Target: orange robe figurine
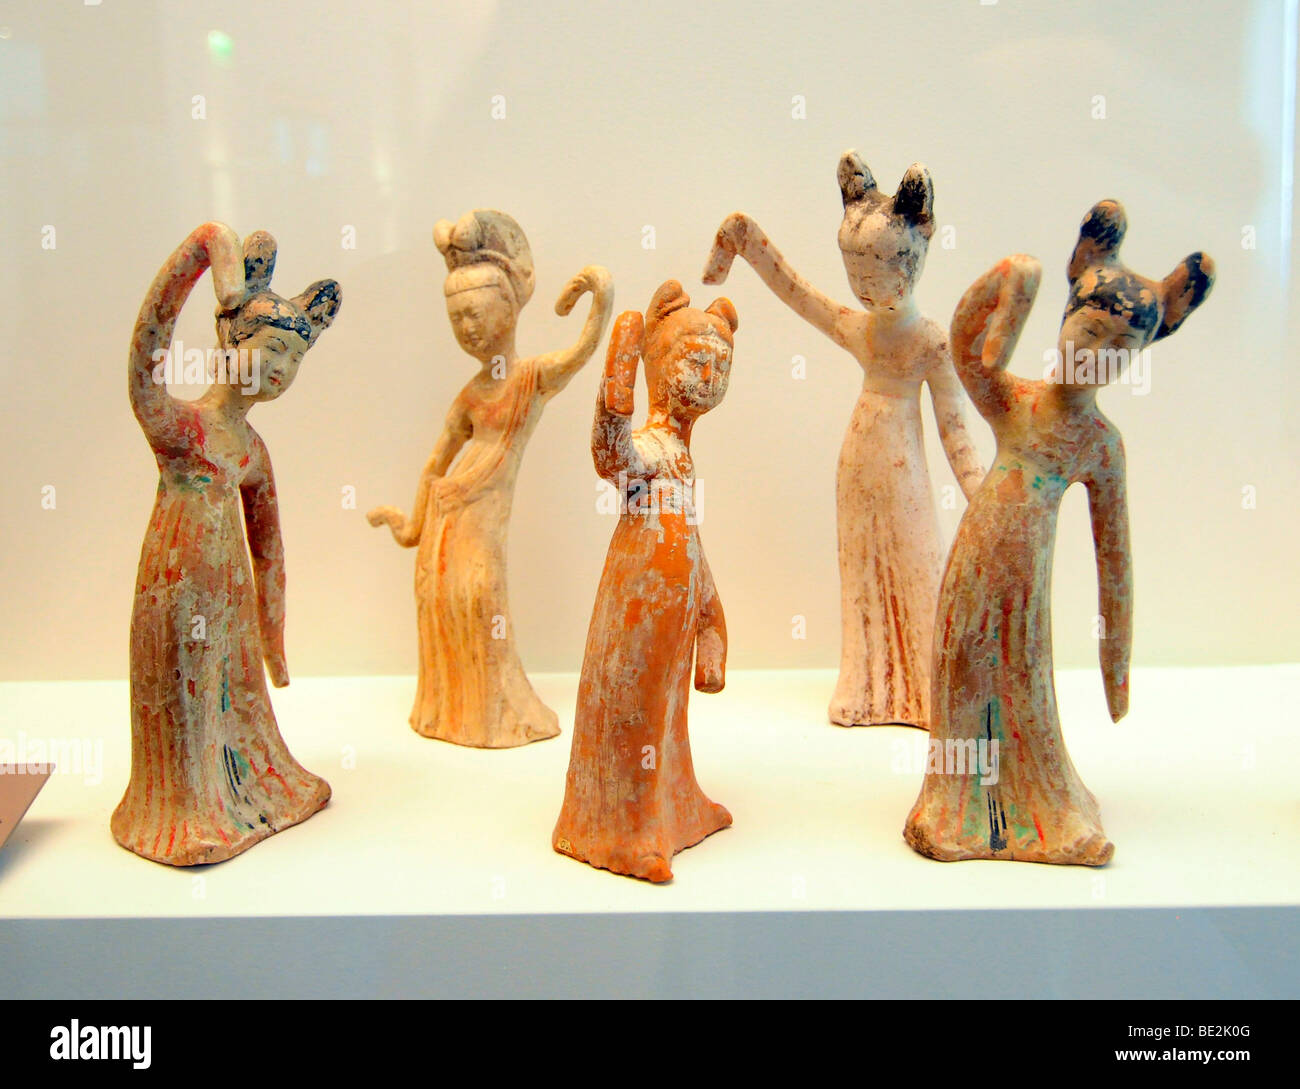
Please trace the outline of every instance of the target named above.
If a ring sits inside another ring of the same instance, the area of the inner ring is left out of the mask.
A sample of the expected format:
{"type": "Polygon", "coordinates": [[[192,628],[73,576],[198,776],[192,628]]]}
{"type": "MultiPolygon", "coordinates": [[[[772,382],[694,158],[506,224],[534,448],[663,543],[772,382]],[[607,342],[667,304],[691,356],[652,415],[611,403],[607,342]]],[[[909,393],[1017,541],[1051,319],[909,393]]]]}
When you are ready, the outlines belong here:
{"type": "Polygon", "coordinates": [[[679,282],[669,280],[656,291],[644,320],[639,312],[625,312],[615,324],[595,413],[592,448],[597,473],[619,491],[623,502],[597,595],[585,651],[565,797],[552,839],[555,850],[595,866],[656,882],[671,880],[671,856],[733,822],[728,810],[707,798],[696,781],[687,734],[687,709],[692,670],[697,691],[716,693],[724,687],[727,634],[722,609],[699,537],[693,499],[695,475],[690,452],[691,431],[697,418],[720,403],[727,389],[737,317],[731,302],[720,298],[706,310],[693,309],[679,282]],[[645,426],[634,433],[630,420],[637,363],[644,356],[651,409],[645,426]]]}
{"type": "Polygon", "coordinates": [[[131,404],[153,452],[160,472],[156,501],[141,551],[130,637],[132,756],[130,781],[110,824],[117,843],[153,861],[181,866],[222,861],[313,815],[330,799],[330,785],[298,764],[281,738],[267,690],[263,661],[277,688],[289,684],[284,649],[284,561],[275,488],[267,447],[245,419],[251,405],[279,397],[294,380],[302,357],[338,312],[341,295],[336,281],[320,280],[292,299],[283,299],[268,288],[277,255],[273,237],[259,230],[243,242],[224,224],[207,223],[193,231],[157,273],[136,320],[128,371],[131,404]],[[215,381],[197,402],[172,398],[166,384],[176,319],[195,282],[210,265],[219,302],[215,381]]]}

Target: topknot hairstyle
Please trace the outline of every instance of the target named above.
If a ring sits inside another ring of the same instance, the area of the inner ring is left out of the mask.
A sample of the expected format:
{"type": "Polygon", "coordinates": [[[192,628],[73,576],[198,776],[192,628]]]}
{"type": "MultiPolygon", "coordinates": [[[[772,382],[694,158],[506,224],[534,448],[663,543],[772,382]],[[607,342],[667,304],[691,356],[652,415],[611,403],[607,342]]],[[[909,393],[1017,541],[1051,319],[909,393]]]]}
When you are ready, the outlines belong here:
{"type": "Polygon", "coordinates": [[[861,214],[882,210],[918,231],[928,240],[934,231],[933,205],[934,195],[932,178],[927,168],[919,163],[912,164],[905,173],[893,197],[880,193],[875,178],[857,151],[850,150],[841,157],[837,169],[837,176],[847,221],[855,210],[861,214]]]}
{"type": "Polygon", "coordinates": [[[267,231],[256,231],[245,239],[243,246],[244,258],[245,298],[234,310],[219,310],[217,314],[217,330],[222,343],[233,346],[252,336],[260,326],[267,325],[295,333],[310,347],[322,331],[331,325],[341,305],[341,289],[335,280],[317,280],[299,295],[287,300],[270,290],[270,284],[277,258],[277,243],[267,231]]]}
{"type": "Polygon", "coordinates": [[[534,265],[530,247],[520,225],[507,214],[493,210],[480,209],[465,213],[455,224],[448,220],[439,220],[434,226],[434,243],[444,257],[449,271],[445,287],[448,296],[464,288],[464,280],[456,276],[458,270],[485,263],[500,269],[502,281],[512,295],[518,308],[522,308],[532,295],[535,283],[534,265]]]}
{"type": "Polygon", "coordinates": [[[1135,273],[1120,261],[1119,250],[1127,231],[1127,217],[1120,202],[1105,199],[1092,206],[1080,226],[1079,237],[1067,267],[1070,291],[1063,318],[1084,307],[1100,309],[1121,317],[1134,328],[1142,332],[1146,345],[1171,335],[1204,300],[1213,286],[1215,272],[1213,260],[1199,251],[1188,256],[1163,280],[1153,280],[1135,273]]]}
{"type": "Polygon", "coordinates": [[[690,298],[678,280],[667,280],[657,289],[646,312],[644,325],[645,359],[654,360],[669,343],[684,334],[714,333],[731,343],[738,325],[738,317],[733,304],[726,297],[720,297],[703,310],[690,308],[690,298]]]}

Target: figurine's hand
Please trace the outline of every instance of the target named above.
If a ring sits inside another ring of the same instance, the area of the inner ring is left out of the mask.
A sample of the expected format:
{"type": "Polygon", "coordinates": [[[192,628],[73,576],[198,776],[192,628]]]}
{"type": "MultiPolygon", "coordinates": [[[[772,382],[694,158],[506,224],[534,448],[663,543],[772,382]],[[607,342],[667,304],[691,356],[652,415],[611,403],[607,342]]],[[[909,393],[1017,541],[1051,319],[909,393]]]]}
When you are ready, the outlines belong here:
{"type": "Polygon", "coordinates": [[[371,526],[376,527],[387,525],[390,529],[395,540],[406,547],[408,532],[408,522],[406,516],[397,508],[389,506],[382,506],[373,509],[367,513],[367,520],[371,526]]]}
{"type": "Polygon", "coordinates": [[[400,510],[391,506],[380,506],[368,512],[367,519],[372,528],[387,524],[395,533],[405,524],[406,517],[400,510]]]}
{"type": "Polygon", "coordinates": [[[725,683],[725,671],[726,647],[719,633],[710,627],[700,631],[697,641],[694,686],[698,691],[705,693],[716,693],[723,690],[725,683]]]}
{"type": "Polygon", "coordinates": [[[1118,679],[1106,678],[1105,689],[1108,708],[1112,721],[1117,723],[1127,714],[1129,703],[1129,690],[1128,677],[1124,676],[1118,679]]]}
{"type": "Polygon", "coordinates": [[[979,352],[982,365],[989,370],[1004,370],[1009,363],[1016,342],[1032,307],[1041,276],[1041,265],[1034,257],[1018,254],[1005,259],[978,278],[967,291],[957,306],[952,323],[953,354],[958,363],[973,355],[976,342],[982,337],[979,352]]]}
{"type": "Polygon", "coordinates": [[[595,295],[609,292],[613,282],[608,270],[600,266],[591,265],[586,267],[568,281],[555,305],[556,314],[567,317],[582,295],[589,292],[595,295]]]}
{"type": "Polygon", "coordinates": [[[725,282],[734,259],[738,256],[746,257],[754,223],[750,216],[737,212],[730,215],[724,220],[718,231],[706,264],[702,279],[705,284],[720,284],[725,282]]]}
{"type": "Polygon", "coordinates": [[[630,416],[634,408],[634,391],[641,346],[640,337],[641,314],[630,312],[619,317],[615,324],[606,358],[603,382],[603,403],[606,412],[625,417],[630,416]]]}
{"type": "Polygon", "coordinates": [[[982,358],[986,366],[1005,367],[1034,301],[1041,276],[1041,265],[1035,258],[1017,255],[1006,260],[1007,271],[999,287],[996,310],[986,329],[982,358]]]}
{"type": "Polygon", "coordinates": [[[275,634],[269,641],[264,636],[264,658],[273,686],[279,688],[289,685],[289,676],[283,642],[283,632],[275,634]]]}
{"type": "Polygon", "coordinates": [[[246,300],[245,266],[243,247],[238,235],[227,225],[213,221],[203,225],[194,232],[201,238],[211,271],[215,293],[220,307],[225,310],[233,310],[246,300]]]}

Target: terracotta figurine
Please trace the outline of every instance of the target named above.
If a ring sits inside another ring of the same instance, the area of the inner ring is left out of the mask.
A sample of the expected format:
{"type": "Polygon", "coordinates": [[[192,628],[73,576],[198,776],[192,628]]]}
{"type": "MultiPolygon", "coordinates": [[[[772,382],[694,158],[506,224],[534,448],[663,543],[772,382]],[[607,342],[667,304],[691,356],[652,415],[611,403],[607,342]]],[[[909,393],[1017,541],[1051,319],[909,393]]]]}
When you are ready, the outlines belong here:
{"type": "Polygon", "coordinates": [[[193,231],[157,273],[135,323],[128,370],[131,405],[154,454],[160,473],[157,497],[141,553],[130,637],[132,760],[130,781],[110,825],[120,845],[154,861],[181,866],[221,861],[314,814],[330,799],[330,785],[298,764],[281,737],[268,695],[263,662],[277,688],[289,684],[284,651],[285,573],[276,494],[268,450],[245,418],[253,404],[277,398],[292,384],[303,356],[338,313],[341,296],[337,282],[320,280],[290,300],[270,291],[277,245],[269,233],[257,231],[243,242],[224,224],[207,223],[193,231]],[[198,401],[180,401],[167,388],[174,325],[192,286],[210,265],[218,301],[214,384],[198,401]]]}
{"type": "Polygon", "coordinates": [[[559,734],[557,715],[537,697],[518,657],[507,599],[506,551],[508,526],[517,475],[524,449],[549,399],[562,390],[596,350],[612,310],[613,292],[609,272],[600,266],[587,266],[568,282],[554,309],[566,316],[584,293],[592,293],[592,306],[578,340],[571,348],[521,360],[515,349],[518,315],[533,293],[534,269],[530,247],[519,225],[504,212],[479,210],[435,225],[434,240],[449,269],[444,288],[449,319],[460,346],[481,365],[457,397],[421,475],[410,518],[392,507],[378,507],[367,515],[372,526],[388,525],[400,546],[418,547],[415,578],[419,656],[417,692],[409,724],[422,736],[483,748],[514,747],[559,734]]]}
{"type": "Polygon", "coordinates": [[[943,861],[980,858],[1103,866],[1114,851],[1102,828],[1098,805],[1074,769],[1061,734],[1054,688],[1050,604],[1052,558],[1059,505],[1068,486],[1081,481],[1088,491],[1100,594],[1097,630],[1104,687],[1111,716],[1117,722],[1127,711],[1132,618],[1132,585],[1124,451],[1120,434],[1096,406],[1096,392],[1152,343],[1173,333],[1208,294],[1214,279],[1213,261],[1199,252],[1188,257],[1160,282],[1133,274],[1118,258],[1127,223],[1120,204],[1104,200],[1088,212],[1068,267],[1069,291],[1054,364],[1043,381],[1022,380],[1005,370],[1037,290],[1040,268],[1032,257],[1010,256],[977,280],[955,309],[951,333],[957,369],[970,396],[995,432],[996,459],[960,523],[942,584],[935,633],[930,759],[921,793],[905,825],[905,839],[918,852],[943,861]]]}
{"type": "Polygon", "coordinates": [[[671,880],[671,856],[733,822],[728,810],[706,798],[695,779],[687,731],[687,707],[693,667],[695,689],[716,694],[724,685],[727,639],[723,612],[700,540],[694,503],[695,472],[689,447],[695,420],[721,402],[728,386],[737,313],[729,300],[720,298],[703,311],[692,308],[680,282],[669,280],[655,292],[646,315],[627,311],[616,321],[595,412],[591,449],[598,475],[617,489],[623,502],[596,598],[584,657],[564,804],[553,834],[554,849],[592,865],[656,882],[671,880]],[[633,390],[639,358],[644,358],[650,406],[645,427],[632,431],[633,390]]]}
{"type": "Polygon", "coordinates": [[[723,220],[704,272],[704,283],[722,284],[736,256],[744,258],[784,303],[854,357],[863,371],[862,389],[841,448],[835,488],[839,543],[841,639],[839,680],[830,704],[830,721],[843,726],[889,724],[929,726],[930,640],[943,557],[921,432],[920,383],[928,383],[945,452],[964,494],[971,496],[984,473],[965,427],[962,395],[943,330],[919,312],[913,294],[934,229],[934,189],[924,165],[912,164],[892,198],[884,195],[857,152],[849,151],[839,161],[839,185],[845,208],[838,241],[851,288],[865,311],[839,305],[797,274],[750,216],[734,213],[723,220]]]}

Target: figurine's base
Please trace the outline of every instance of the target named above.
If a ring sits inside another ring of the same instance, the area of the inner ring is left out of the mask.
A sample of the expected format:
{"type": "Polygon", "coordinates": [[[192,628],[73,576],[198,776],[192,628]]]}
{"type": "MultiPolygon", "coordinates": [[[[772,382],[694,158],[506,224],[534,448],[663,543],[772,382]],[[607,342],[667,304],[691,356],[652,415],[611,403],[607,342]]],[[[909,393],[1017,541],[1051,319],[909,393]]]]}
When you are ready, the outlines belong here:
{"type": "Polygon", "coordinates": [[[641,846],[623,845],[614,849],[597,849],[594,844],[575,843],[562,834],[553,838],[553,847],[556,852],[578,861],[614,874],[636,878],[657,884],[670,882],[673,878],[671,863],[673,857],[682,851],[697,845],[713,834],[733,825],[733,817],[724,807],[710,802],[706,820],[681,836],[669,849],[661,848],[653,841],[641,846]]]}
{"type": "Polygon", "coordinates": [[[904,704],[885,707],[872,707],[870,699],[859,693],[858,698],[844,699],[837,688],[827,710],[827,719],[832,725],[849,728],[880,726],[894,726],[909,727],[928,731],[930,727],[928,717],[910,716],[905,712],[918,709],[904,704]]]}
{"type": "Polygon", "coordinates": [[[323,780],[319,780],[313,796],[303,800],[295,812],[277,817],[272,822],[233,839],[228,835],[220,839],[210,836],[206,839],[200,834],[188,837],[185,848],[172,852],[154,852],[137,846],[141,842],[152,842],[148,835],[142,837],[118,827],[120,810],[114,814],[111,826],[115,841],[123,848],[149,861],[175,867],[188,867],[220,863],[240,855],[274,835],[294,827],[311,818],[328,804],[332,788],[323,780]]]}
{"type": "Polygon", "coordinates": [[[698,781],[735,816],[732,829],[674,857],[675,880],[665,886],[619,879],[554,853],[550,839],[563,799],[577,677],[536,676],[537,693],[561,715],[562,742],[495,752],[427,743],[407,727],[412,678],[300,678],[275,694],[277,719],[294,756],[334,787],[329,806],[285,835],[210,870],[149,865],[114,844],[107,825],[130,771],[129,712],[126,683],[0,684],[0,761],[52,759],[59,768],[0,853],[0,935],[8,994],[180,994],[210,994],[479,993],[572,993],[617,962],[650,966],[632,993],[986,994],[1068,994],[1216,993],[1213,971],[1242,995],[1263,978],[1300,992],[1294,940],[1278,936],[1300,924],[1300,793],[1292,773],[1297,667],[1135,671],[1131,715],[1112,725],[1096,670],[1058,673],[1056,690],[1072,762],[1098,799],[1117,853],[1106,869],[976,862],[943,866],[912,851],[900,834],[923,780],[928,735],[907,728],[840,729],[823,720],[834,672],[730,672],[724,693],[691,699],[691,745],[698,781]],[[989,933],[1018,935],[993,962],[983,954],[989,933]],[[589,943],[572,960],[572,934],[589,943]]]}
{"type": "Polygon", "coordinates": [[[408,718],[409,726],[418,736],[427,740],[441,741],[463,747],[493,750],[516,748],[557,737],[562,733],[558,723],[550,722],[538,725],[526,725],[516,729],[495,731],[489,736],[469,737],[443,728],[436,724],[420,724],[408,718]]]}
{"type": "Polygon", "coordinates": [[[994,850],[985,842],[972,844],[960,841],[941,840],[933,834],[928,821],[920,821],[913,815],[904,827],[904,839],[917,853],[934,860],[944,862],[986,860],[1100,867],[1109,863],[1114,854],[1114,845],[1099,831],[1083,837],[1077,842],[1055,849],[1044,849],[1036,847],[994,850]]]}

